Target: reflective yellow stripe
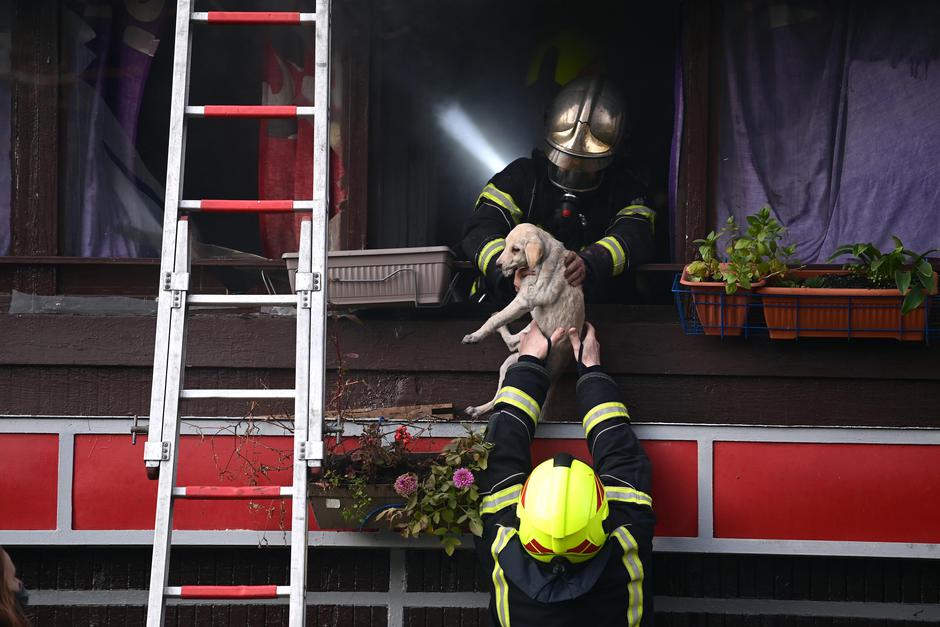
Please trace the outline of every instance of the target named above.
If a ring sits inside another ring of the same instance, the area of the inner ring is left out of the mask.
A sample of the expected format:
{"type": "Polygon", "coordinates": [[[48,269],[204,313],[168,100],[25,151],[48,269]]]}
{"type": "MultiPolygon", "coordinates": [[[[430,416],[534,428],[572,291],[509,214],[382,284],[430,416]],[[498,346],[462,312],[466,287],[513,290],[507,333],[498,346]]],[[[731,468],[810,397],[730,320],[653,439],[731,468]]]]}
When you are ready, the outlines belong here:
{"type": "Polygon", "coordinates": [[[505,238],[496,238],[484,245],[477,257],[477,266],[482,273],[486,274],[488,266],[493,257],[499,254],[505,247],[505,238]]]}
{"type": "Polygon", "coordinates": [[[602,422],[611,418],[618,417],[623,417],[629,420],[629,415],[627,409],[623,403],[617,402],[609,402],[597,405],[588,411],[585,415],[582,422],[586,436],[596,426],[602,422]]]}
{"type": "Polygon", "coordinates": [[[640,624],[643,614],[643,590],[642,586],[644,575],[643,566],[638,554],[638,546],[635,539],[626,527],[619,527],[610,534],[615,537],[621,545],[623,550],[623,564],[630,577],[630,581],[628,585],[628,627],[634,627],[640,624]]]}
{"type": "Polygon", "coordinates": [[[506,579],[498,558],[500,553],[516,533],[516,529],[509,527],[500,527],[496,538],[491,546],[491,552],[494,562],[492,577],[494,588],[494,600],[498,619],[502,627],[510,627],[509,606],[509,591],[506,579]]]}
{"type": "Polygon", "coordinates": [[[494,401],[494,404],[505,403],[521,409],[537,424],[540,413],[540,406],[533,398],[522,390],[518,388],[510,386],[504,386],[499,391],[494,401]]]}
{"type": "Polygon", "coordinates": [[[498,492],[484,496],[481,502],[480,511],[481,515],[493,514],[506,507],[517,503],[521,494],[522,484],[517,484],[498,492]]]}
{"type": "Polygon", "coordinates": [[[609,501],[615,501],[631,503],[652,507],[652,499],[650,495],[632,488],[616,486],[605,486],[605,493],[609,501]]]}
{"type": "Polygon", "coordinates": [[[490,182],[485,187],[478,198],[477,203],[482,199],[485,198],[508,211],[514,223],[518,225],[522,221],[523,213],[519,208],[511,195],[499,189],[490,182]]]}
{"type": "Polygon", "coordinates": [[[596,242],[604,247],[611,255],[613,265],[612,272],[612,276],[616,276],[623,272],[626,262],[626,255],[619,241],[613,236],[608,236],[596,242]]]}
{"type": "Polygon", "coordinates": [[[630,205],[622,209],[617,213],[617,217],[626,216],[640,216],[648,221],[651,231],[655,233],[655,224],[656,212],[650,208],[643,205],[636,204],[630,205]]]}

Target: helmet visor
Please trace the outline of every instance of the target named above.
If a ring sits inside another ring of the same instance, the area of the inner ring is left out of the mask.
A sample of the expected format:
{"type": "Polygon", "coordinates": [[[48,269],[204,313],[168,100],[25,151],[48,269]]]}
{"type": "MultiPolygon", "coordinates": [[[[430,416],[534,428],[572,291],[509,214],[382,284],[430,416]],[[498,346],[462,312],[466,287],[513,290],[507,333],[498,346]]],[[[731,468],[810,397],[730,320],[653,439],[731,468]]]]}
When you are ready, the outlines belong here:
{"type": "Polygon", "coordinates": [[[548,170],[549,177],[552,183],[563,190],[573,192],[587,192],[595,189],[601,184],[603,176],[603,171],[595,171],[576,169],[563,169],[553,163],[549,163],[548,170]]]}

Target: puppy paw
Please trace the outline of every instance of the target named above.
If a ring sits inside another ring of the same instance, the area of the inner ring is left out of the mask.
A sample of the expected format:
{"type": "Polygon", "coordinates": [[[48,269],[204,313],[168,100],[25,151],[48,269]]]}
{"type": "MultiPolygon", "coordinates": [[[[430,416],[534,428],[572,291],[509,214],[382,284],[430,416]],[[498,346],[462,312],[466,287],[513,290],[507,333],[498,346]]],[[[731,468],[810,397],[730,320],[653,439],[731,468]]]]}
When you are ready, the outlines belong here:
{"type": "Polygon", "coordinates": [[[464,336],[462,340],[462,344],[475,344],[479,342],[484,337],[478,333],[473,333],[464,336]]]}
{"type": "Polygon", "coordinates": [[[504,342],[511,353],[517,352],[520,344],[521,340],[517,338],[513,339],[507,340],[504,342]]]}
{"type": "Polygon", "coordinates": [[[479,407],[472,406],[465,408],[464,413],[471,418],[477,418],[483,413],[479,407]]]}

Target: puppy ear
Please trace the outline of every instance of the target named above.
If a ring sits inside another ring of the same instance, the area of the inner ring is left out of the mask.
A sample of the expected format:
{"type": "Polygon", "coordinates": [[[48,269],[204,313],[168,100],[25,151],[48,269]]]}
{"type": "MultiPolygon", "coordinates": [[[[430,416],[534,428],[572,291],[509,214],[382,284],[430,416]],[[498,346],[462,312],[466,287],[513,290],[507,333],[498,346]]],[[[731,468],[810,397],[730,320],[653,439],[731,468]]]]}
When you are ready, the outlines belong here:
{"type": "Polygon", "coordinates": [[[533,268],[538,265],[541,260],[543,252],[542,244],[540,238],[533,238],[526,243],[524,247],[524,251],[528,268],[533,268]]]}

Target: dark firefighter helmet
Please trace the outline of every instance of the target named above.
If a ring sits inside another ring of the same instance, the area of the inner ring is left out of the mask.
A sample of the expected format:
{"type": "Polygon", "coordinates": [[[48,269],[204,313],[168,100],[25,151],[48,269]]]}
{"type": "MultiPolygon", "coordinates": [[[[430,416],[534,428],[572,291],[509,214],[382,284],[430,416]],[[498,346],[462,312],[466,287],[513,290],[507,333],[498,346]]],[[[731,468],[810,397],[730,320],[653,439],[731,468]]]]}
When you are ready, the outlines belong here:
{"type": "Polygon", "coordinates": [[[627,117],[622,98],[611,82],[595,76],[586,76],[567,84],[556,97],[546,113],[544,136],[544,151],[550,162],[550,177],[557,186],[569,191],[586,191],[596,188],[600,184],[603,172],[613,161],[617,147],[627,127],[627,117]]]}

